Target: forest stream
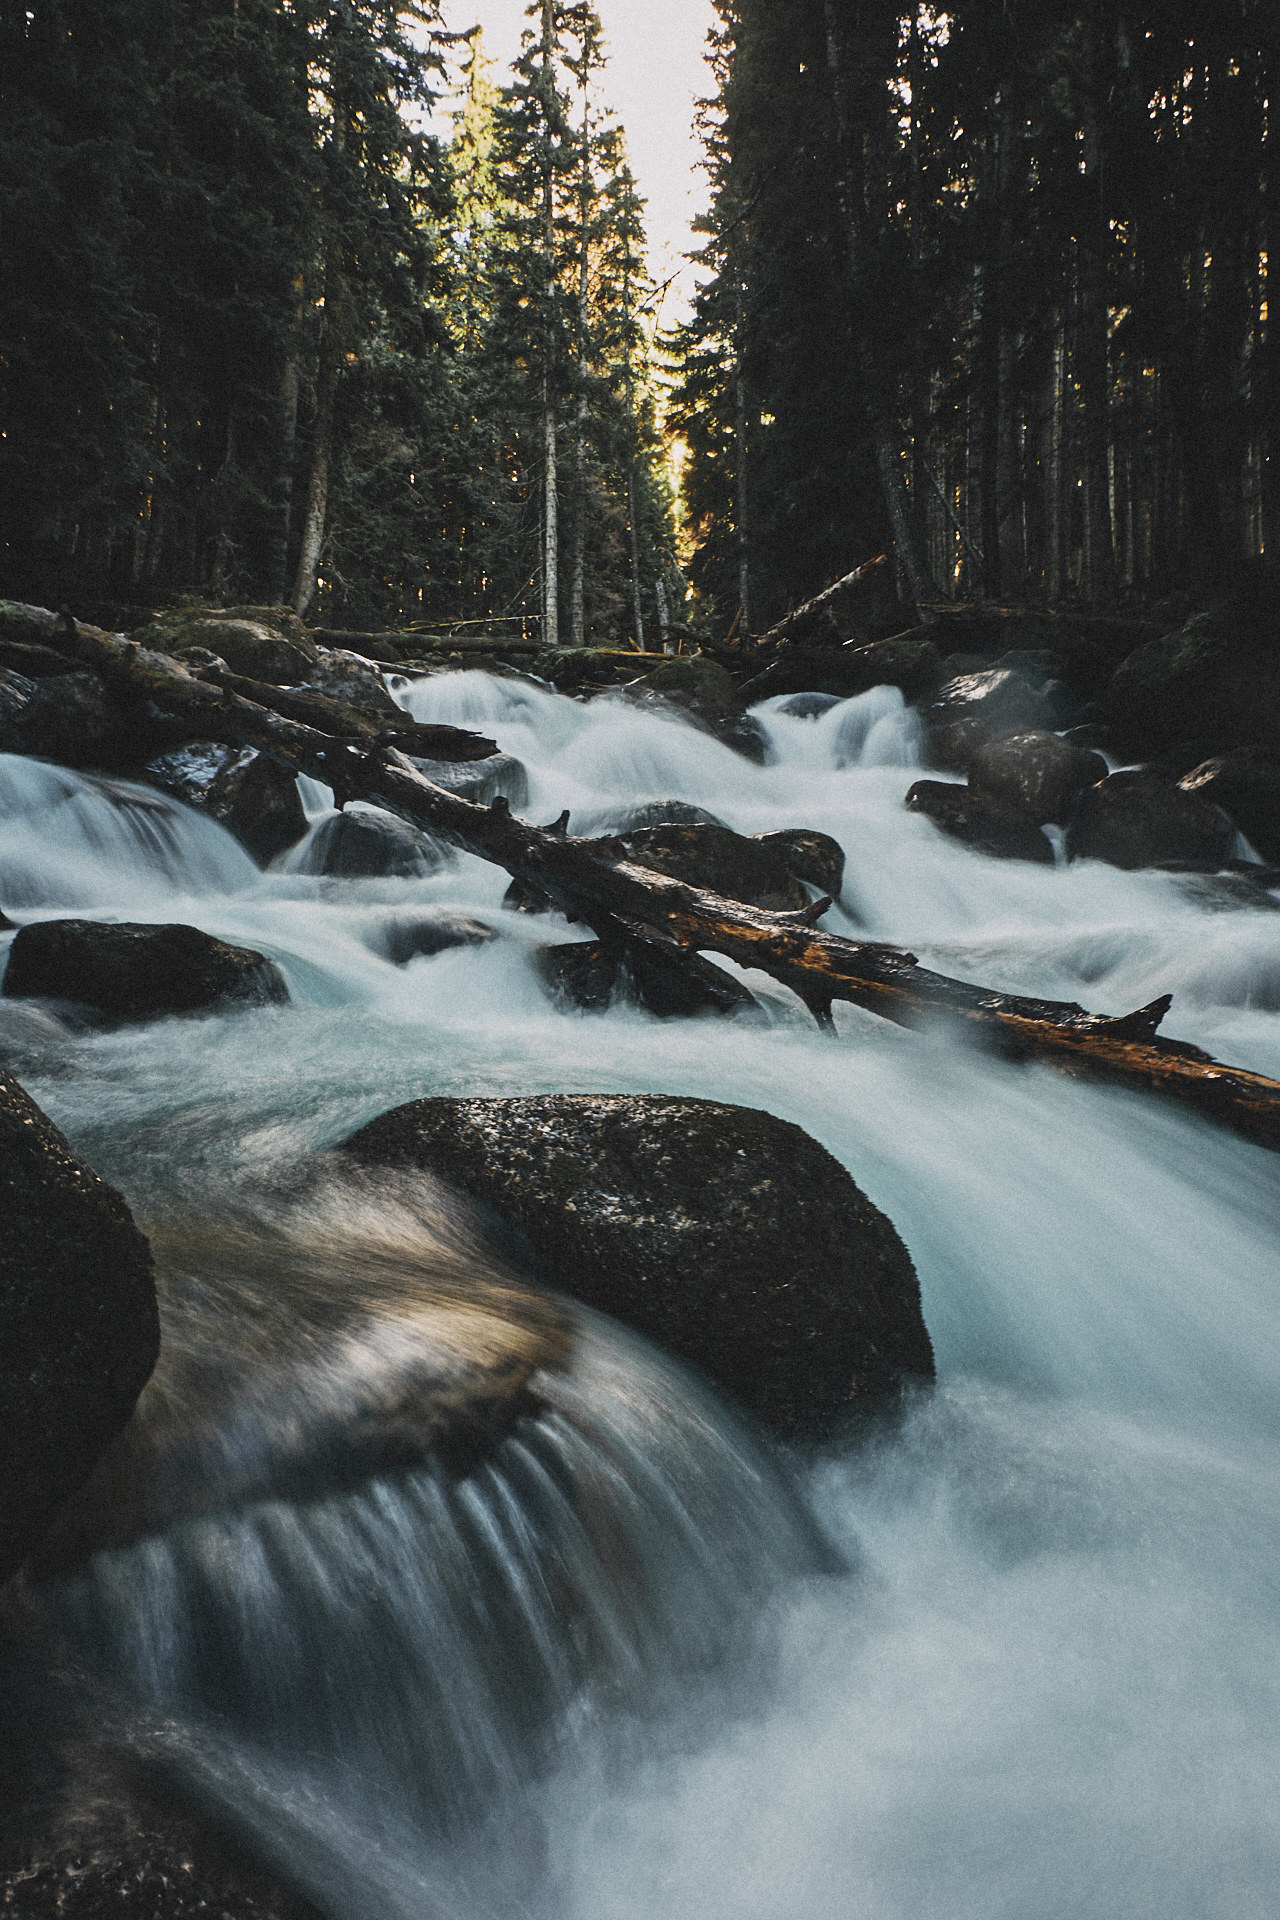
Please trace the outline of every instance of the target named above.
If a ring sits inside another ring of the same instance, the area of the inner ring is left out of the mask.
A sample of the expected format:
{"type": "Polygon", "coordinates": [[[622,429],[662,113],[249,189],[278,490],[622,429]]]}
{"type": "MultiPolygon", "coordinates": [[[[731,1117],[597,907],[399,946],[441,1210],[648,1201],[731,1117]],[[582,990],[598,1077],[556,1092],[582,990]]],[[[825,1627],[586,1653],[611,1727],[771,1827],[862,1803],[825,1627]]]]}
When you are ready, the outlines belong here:
{"type": "MultiPolygon", "coordinates": [[[[0,756],[0,899],[17,924],[58,916],[190,923],[273,958],[287,978],[289,1005],[92,1031],[41,1004],[0,1000],[4,1060],[86,1159],[121,1189],[156,1250],[167,1357],[138,1409],[173,1518],[138,1538],[105,1515],[106,1545],[36,1588],[38,1605],[108,1702],[122,1741],[235,1831],[333,1920],[1240,1920],[1273,1915],[1280,1876],[1280,1555],[1274,1522],[1280,1346],[1274,1241],[1280,1158],[1170,1107],[970,1052],[951,1035],[903,1031],[843,1003],[828,1036],[782,986],[749,973],[758,1008],[727,1020],[557,1008],[533,962],[538,944],[580,937],[563,921],[504,908],[505,872],[462,853],[426,877],[337,881],[307,872],[306,843],[261,872],[228,833],[152,790],[0,756]],[[770,1110],[823,1142],[899,1229],[918,1270],[939,1381],[818,1455],[782,1450],[679,1364],[607,1320],[581,1313],[564,1354],[490,1221],[420,1183],[299,1179],[297,1170],[375,1115],[423,1095],[674,1092],[770,1110]],[[476,1463],[378,1465],[376,1422],[454,1350],[546,1340],[537,1408],[476,1463]],[[393,965],[385,929],[428,907],[476,917],[499,937],[393,965]],[[177,1423],[165,1405],[166,1365],[213,1384],[177,1423]]],[[[769,748],[758,766],[682,720],[608,694],[583,703],[522,679],[462,671],[388,683],[416,720],[480,729],[528,770],[527,820],[570,814],[574,834],[616,831],[640,803],[681,799],[745,833],[809,826],[839,839],[848,868],[826,929],[905,946],[943,974],[1121,1013],[1172,992],[1166,1032],[1243,1066],[1280,1076],[1280,953],[1274,915],[1191,874],[988,859],[902,806],[920,760],[917,716],[887,687],[800,717],[779,698],[754,708],[769,748]]],[[[327,789],[302,782],[313,835],[332,812],[327,789]]]]}

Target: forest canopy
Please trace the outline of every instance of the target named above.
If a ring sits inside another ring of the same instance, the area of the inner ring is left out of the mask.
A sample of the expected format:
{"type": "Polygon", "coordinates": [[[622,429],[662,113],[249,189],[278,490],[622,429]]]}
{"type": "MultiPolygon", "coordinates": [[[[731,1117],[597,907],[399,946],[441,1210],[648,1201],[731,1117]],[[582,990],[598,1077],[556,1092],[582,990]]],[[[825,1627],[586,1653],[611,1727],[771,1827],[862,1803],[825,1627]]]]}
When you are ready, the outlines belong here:
{"type": "Polygon", "coordinates": [[[641,200],[608,99],[607,48],[593,7],[534,0],[520,61],[504,76],[486,60],[480,35],[446,34],[433,5],[352,0],[1,0],[0,27],[0,592],[47,603],[283,602],[335,628],[509,623],[554,644],[638,644],[684,620],[711,637],[758,631],[863,561],[891,551],[906,607],[956,598],[1111,609],[1177,592],[1212,596],[1275,540],[1277,383],[1269,323],[1270,104],[1279,35],[1268,5],[974,0],[945,9],[868,0],[719,0],[703,126],[709,195],[692,317],[655,342],[641,200]],[[670,487],[672,442],[682,448],[680,501],[670,487]]]}

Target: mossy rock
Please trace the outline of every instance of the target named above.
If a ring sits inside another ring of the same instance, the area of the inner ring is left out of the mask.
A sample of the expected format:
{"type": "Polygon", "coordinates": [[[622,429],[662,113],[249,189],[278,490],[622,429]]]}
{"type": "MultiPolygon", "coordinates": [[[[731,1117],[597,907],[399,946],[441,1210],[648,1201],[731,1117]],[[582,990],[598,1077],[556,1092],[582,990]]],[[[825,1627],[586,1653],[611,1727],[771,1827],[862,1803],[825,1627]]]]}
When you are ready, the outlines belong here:
{"type": "Polygon", "coordinates": [[[727,670],[708,657],[694,654],[674,657],[629,685],[629,694],[635,698],[660,697],[710,722],[741,714],[743,709],[734,680],[727,670]]]}
{"type": "Polygon", "coordinates": [[[189,649],[205,649],[222,658],[233,671],[248,678],[279,685],[291,685],[304,681],[319,658],[317,647],[304,634],[297,637],[259,620],[228,613],[204,611],[163,618],[142,630],[139,637],[146,646],[181,658],[189,649]]]}

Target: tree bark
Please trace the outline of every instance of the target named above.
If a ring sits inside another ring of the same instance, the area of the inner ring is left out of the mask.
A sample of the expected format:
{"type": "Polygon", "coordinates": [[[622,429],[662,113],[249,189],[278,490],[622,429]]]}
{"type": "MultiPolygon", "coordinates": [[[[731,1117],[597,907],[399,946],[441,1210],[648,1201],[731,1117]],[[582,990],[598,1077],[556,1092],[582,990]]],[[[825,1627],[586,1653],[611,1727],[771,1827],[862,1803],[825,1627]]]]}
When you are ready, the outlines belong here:
{"type": "Polygon", "coordinates": [[[306,503],[292,603],[300,617],[308,612],[316,596],[318,568],[325,536],[336,399],[341,360],[335,275],[328,277],[316,392],[316,405],[306,503]]]}

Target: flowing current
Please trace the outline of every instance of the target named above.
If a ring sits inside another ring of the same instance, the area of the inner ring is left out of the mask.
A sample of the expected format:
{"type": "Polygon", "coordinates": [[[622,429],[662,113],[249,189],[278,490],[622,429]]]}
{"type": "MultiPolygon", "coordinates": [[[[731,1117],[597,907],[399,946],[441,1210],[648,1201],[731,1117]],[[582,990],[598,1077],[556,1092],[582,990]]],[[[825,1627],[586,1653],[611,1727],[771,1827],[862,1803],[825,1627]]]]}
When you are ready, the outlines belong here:
{"type": "MultiPolygon", "coordinates": [[[[764,976],[746,975],[762,1011],[730,1022],[560,1011],[547,998],[531,950],[579,932],[501,907],[507,876],[464,855],[424,878],[333,881],[288,855],[264,875],[222,830],[145,790],[0,756],[0,901],[17,922],[59,915],[188,922],[271,955],[289,980],[290,1006],[102,1033],[53,1008],[0,1001],[2,1056],[88,1159],[123,1188],[158,1249],[167,1353],[137,1421],[157,1503],[143,1522],[121,1510],[91,1560],[47,1579],[49,1613],[116,1702],[127,1741],[242,1831],[334,1920],[845,1920],[1243,1920],[1275,1913],[1280,1873],[1280,1552],[1276,1532],[1280,1160],[1156,1103],[1005,1064],[838,1006],[834,1041],[764,976]],[[686,1093],[768,1108],[824,1142],[896,1225],[917,1264],[940,1380],[894,1427],[787,1461],[679,1368],[602,1320],[560,1321],[520,1280],[519,1256],[441,1194],[299,1173],[364,1120],[416,1096],[598,1091],[686,1093]],[[440,1463],[403,1423],[476,1350],[536,1368],[538,1407],[477,1461],[440,1463]],[[500,937],[393,966],[387,932],[431,907],[484,919],[500,937]]],[[[1239,1064],[1280,1075],[1280,922],[1216,883],[1187,876],[993,861],[954,845],[901,805],[919,756],[914,716],[885,688],[804,719],[766,702],[767,765],[757,767],[685,724],[608,697],[577,703],[525,681],[465,672],[395,687],[416,718],[483,728],[528,771],[527,818],[607,831],[648,801],[685,800],[746,833],[809,825],[839,838],[849,866],[829,928],[907,946],[941,972],[1120,1013],[1172,991],[1167,1031],[1239,1064]]],[[[330,796],[305,788],[317,826],[330,796]]]]}

